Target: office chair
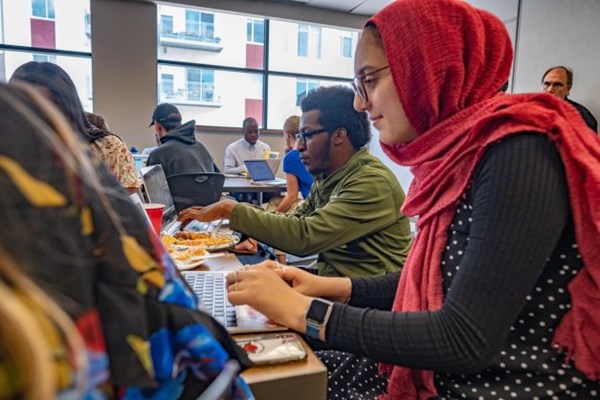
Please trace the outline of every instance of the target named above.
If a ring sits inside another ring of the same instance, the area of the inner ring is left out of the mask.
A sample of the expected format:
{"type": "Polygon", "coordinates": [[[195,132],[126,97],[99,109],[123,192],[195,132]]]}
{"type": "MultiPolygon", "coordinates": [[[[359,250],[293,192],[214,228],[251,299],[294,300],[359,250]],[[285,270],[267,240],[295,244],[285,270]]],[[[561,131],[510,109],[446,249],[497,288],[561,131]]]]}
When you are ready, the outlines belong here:
{"type": "Polygon", "coordinates": [[[220,173],[194,173],[192,174],[178,174],[167,177],[168,184],[175,206],[177,212],[192,206],[206,206],[217,202],[221,197],[225,180],[225,176],[220,173]]]}

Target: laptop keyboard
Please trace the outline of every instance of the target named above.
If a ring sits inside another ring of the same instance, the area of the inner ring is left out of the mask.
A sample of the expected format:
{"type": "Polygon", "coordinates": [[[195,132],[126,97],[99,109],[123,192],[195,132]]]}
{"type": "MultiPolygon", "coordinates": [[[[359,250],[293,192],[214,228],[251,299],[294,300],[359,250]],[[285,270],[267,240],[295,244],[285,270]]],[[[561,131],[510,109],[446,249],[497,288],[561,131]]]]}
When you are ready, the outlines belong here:
{"type": "Polygon", "coordinates": [[[203,222],[195,220],[192,220],[184,229],[184,230],[196,232],[204,232],[208,231],[212,223],[208,222],[203,222]]]}
{"type": "Polygon", "coordinates": [[[230,303],[227,299],[227,292],[225,282],[225,272],[182,272],[185,279],[199,299],[201,309],[209,314],[225,327],[234,327],[237,325],[236,320],[235,306],[230,303]]]}

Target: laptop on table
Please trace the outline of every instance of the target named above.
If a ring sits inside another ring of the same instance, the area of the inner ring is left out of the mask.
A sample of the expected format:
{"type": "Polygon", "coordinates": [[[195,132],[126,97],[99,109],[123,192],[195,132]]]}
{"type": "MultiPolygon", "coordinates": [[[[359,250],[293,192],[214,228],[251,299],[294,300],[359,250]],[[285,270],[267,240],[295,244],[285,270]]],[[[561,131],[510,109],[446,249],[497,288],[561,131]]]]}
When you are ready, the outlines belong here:
{"type": "MultiPolygon", "coordinates": [[[[144,183],[145,193],[147,199],[149,203],[158,203],[166,205],[163,211],[162,226],[162,233],[172,235],[179,231],[181,226],[181,222],[177,221],[177,215],[174,203],[162,165],[158,164],[147,167],[141,168],[142,178],[144,183]]],[[[214,229],[213,223],[196,221],[195,220],[186,225],[185,230],[200,232],[211,231],[211,228],[214,229]]]]}
{"type": "Polygon", "coordinates": [[[244,161],[244,162],[252,180],[252,183],[263,185],[272,185],[277,186],[286,184],[285,180],[280,178],[276,178],[271,167],[270,166],[268,160],[264,159],[255,159],[253,160],[248,160],[244,161]]]}

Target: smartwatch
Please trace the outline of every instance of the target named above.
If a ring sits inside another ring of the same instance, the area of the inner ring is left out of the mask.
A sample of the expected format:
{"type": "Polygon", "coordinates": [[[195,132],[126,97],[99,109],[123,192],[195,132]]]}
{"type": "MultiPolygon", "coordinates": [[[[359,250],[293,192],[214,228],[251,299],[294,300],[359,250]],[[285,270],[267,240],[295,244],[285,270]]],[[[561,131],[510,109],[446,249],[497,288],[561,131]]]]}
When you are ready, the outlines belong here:
{"type": "Polygon", "coordinates": [[[333,303],[324,299],[316,298],[311,301],[305,315],[306,325],[306,336],[319,340],[319,332],[322,327],[326,325],[331,314],[333,303]]]}

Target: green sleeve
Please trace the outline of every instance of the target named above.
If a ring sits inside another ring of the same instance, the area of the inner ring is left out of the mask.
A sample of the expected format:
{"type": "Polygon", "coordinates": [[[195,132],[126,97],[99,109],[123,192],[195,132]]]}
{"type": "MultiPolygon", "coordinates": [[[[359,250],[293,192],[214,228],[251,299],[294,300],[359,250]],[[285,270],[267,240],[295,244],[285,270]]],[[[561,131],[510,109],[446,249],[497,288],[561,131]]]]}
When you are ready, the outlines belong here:
{"type": "Polygon", "coordinates": [[[398,184],[391,181],[389,177],[378,171],[372,171],[349,177],[343,184],[343,188],[324,206],[309,212],[313,194],[308,196],[307,205],[293,215],[267,212],[261,209],[242,204],[236,206],[230,219],[230,228],[242,232],[283,251],[301,256],[322,252],[342,245],[380,230],[396,222],[399,217],[399,209],[403,196],[398,184]]]}

